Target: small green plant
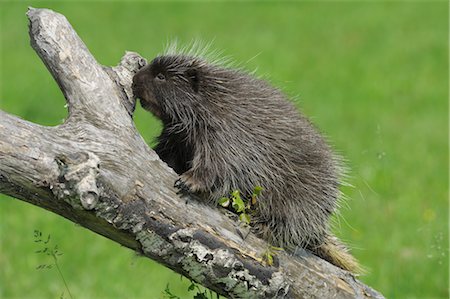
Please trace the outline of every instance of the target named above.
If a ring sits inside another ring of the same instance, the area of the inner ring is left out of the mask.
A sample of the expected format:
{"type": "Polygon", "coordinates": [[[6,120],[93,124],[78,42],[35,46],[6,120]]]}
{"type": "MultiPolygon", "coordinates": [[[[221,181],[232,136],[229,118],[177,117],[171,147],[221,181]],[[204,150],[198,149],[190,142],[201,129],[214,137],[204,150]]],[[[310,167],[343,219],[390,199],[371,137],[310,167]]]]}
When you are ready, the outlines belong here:
{"type": "MultiPolygon", "coordinates": [[[[189,285],[188,290],[189,292],[193,291],[197,292],[193,295],[193,299],[215,299],[213,298],[219,299],[220,295],[210,290],[204,289],[204,291],[202,291],[201,287],[193,281],[191,279],[191,284],[189,285]]],[[[163,294],[164,298],[173,299],[181,299],[180,297],[172,293],[172,292],[169,287],[169,284],[167,284],[163,294]]]]}
{"type": "MultiPolygon", "coordinates": [[[[246,224],[250,224],[250,214],[258,202],[257,199],[260,195],[263,190],[262,186],[255,186],[253,190],[251,195],[243,199],[239,190],[235,190],[231,192],[230,197],[224,197],[219,200],[219,205],[226,208],[229,208],[233,211],[239,215],[239,220],[246,224]]],[[[272,266],[274,262],[274,257],[278,252],[283,250],[283,248],[273,246],[269,246],[263,253],[261,259],[263,263],[269,266],[272,266]]]]}
{"type": "Polygon", "coordinates": [[[239,190],[235,190],[231,192],[230,197],[222,197],[219,201],[219,205],[226,208],[230,208],[239,215],[239,220],[244,223],[249,224],[251,219],[250,213],[257,203],[257,197],[260,195],[263,188],[259,186],[255,186],[252,193],[249,197],[243,199],[239,190]]]}
{"type": "Polygon", "coordinates": [[[166,288],[165,288],[163,293],[164,297],[164,298],[173,299],[181,299],[181,298],[173,294],[169,287],[169,283],[167,283],[166,288]]]}
{"type": "MultiPolygon", "coordinates": [[[[38,244],[39,249],[34,252],[39,255],[51,256],[51,262],[38,265],[36,268],[38,270],[42,270],[56,268],[59,276],[61,279],[67,291],[68,295],[71,299],[73,298],[69,289],[68,285],[60,268],[58,261],[59,256],[64,254],[58,250],[58,245],[52,246],[51,241],[51,235],[44,236],[42,232],[38,230],[34,230],[34,242],[38,244]]],[[[60,299],[64,298],[64,292],[60,295],[60,299]]]]}
{"type": "Polygon", "coordinates": [[[265,264],[269,266],[272,266],[274,261],[274,257],[279,251],[283,251],[283,248],[273,246],[269,246],[265,252],[263,254],[262,259],[265,264]]]}

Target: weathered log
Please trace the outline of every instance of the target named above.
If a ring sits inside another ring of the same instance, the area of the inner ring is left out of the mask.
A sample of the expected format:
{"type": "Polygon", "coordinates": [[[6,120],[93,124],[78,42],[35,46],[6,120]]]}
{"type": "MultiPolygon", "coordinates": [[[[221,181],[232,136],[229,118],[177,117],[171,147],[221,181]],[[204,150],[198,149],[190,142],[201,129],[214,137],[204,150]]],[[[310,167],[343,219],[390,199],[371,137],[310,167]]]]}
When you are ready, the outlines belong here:
{"type": "Polygon", "coordinates": [[[264,265],[262,257],[269,245],[251,233],[244,232],[236,220],[218,209],[186,196],[180,197],[172,185],[178,176],[146,144],[135,128],[132,118],[135,104],[130,87],[133,74],[147,62],[136,53],[126,53],[117,67],[109,68],[100,66],[64,17],[50,10],[30,8],[28,12],[31,44],[59,85],[67,101],[69,115],[64,123],[55,127],[46,127],[34,124],[0,111],[0,192],[49,210],[117,242],[180,273],[225,296],[232,298],[383,298],[382,295],[356,280],[354,276],[305,251],[294,257],[283,252],[278,252],[273,266],[264,265]]]}

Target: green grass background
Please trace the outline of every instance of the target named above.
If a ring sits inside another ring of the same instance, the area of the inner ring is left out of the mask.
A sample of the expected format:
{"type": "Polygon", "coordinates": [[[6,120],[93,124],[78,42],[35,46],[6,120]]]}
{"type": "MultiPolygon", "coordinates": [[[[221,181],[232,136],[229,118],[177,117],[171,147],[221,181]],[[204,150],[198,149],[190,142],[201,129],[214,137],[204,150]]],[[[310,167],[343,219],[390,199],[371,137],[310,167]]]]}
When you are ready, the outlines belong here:
{"type": "MultiPolygon", "coordinates": [[[[343,205],[336,229],[337,234],[353,247],[353,254],[371,271],[361,279],[390,298],[448,298],[448,6],[447,2],[360,2],[356,1],[279,3],[275,2],[224,3],[186,2],[22,2],[0,2],[0,77],[0,109],[43,125],[59,125],[66,115],[63,96],[40,60],[30,47],[25,13],[28,6],[51,8],[65,15],[100,63],[115,66],[126,49],[136,51],[150,59],[160,52],[167,40],[177,37],[184,44],[195,38],[214,42],[214,48],[219,49],[251,70],[258,68],[257,74],[268,76],[273,83],[298,99],[296,103],[329,138],[336,148],[347,160],[351,171],[349,181],[354,187],[343,189],[349,200],[343,205]]],[[[147,259],[136,257],[134,253],[108,240],[44,210],[5,196],[0,196],[0,298],[58,298],[65,289],[55,270],[36,270],[36,266],[46,262],[45,258],[34,253],[37,247],[33,240],[33,230],[38,229],[52,236],[52,240],[64,254],[60,259],[60,264],[74,298],[160,298],[166,284],[182,298],[187,298],[187,280],[147,259]]],[[[148,143],[159,133],[160,125],[139,107],[136,114],[136,124],[148,143]]]]}

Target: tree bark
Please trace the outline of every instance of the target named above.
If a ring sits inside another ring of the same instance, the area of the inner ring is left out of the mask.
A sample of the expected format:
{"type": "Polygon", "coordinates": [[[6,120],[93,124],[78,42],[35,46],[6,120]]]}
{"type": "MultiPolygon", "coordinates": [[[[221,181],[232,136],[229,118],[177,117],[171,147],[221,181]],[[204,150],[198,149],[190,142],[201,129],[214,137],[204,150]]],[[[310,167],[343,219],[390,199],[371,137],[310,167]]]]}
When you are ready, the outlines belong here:
{"type": "Polygon", "coordinates": [[[350,274],[305,251],[294,257],[283,252],[277,252],[273,266],[264,265],[262,257],[269,245],[239,226],[235,217],[187,196],[180,197],[172,185],[178,176],[146,144],[137,131],[132,120],[135,103],[130,86],[133,74],[147,62],[136,53],[127,52],[118,66],[110,68],[99,65],[70,25],[64,16],[50,10],[29,8],[28,14],[31,44],[59,85],[68,103],[68,119],[61,125],[52,128],[37,125],[0,111],[0,192],[49,210],[117,242],[186,276],[226,297],[235,298],[384,298],[380,294],[357,280],[350,274]]]}

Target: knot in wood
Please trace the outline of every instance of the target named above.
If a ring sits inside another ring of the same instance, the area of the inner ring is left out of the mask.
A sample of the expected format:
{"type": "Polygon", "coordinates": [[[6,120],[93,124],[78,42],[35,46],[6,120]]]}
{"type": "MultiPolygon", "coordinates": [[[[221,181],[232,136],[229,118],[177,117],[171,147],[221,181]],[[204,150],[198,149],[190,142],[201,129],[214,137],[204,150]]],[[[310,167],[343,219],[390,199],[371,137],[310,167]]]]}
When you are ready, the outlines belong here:
{"type": "Polygon", "coordinates": [[[57,183],[53,187],[52,191],[57,197],[62,199],[72,205],[74,208],[90,210],[94,209],[98,202],[99,194],[96,180],[99,173],[100,159],[93,153],[80,152],[67,155],[62,154],[55,157],[55,160],[58,165],[59,171],[59,175],[57,179],[57,183]]]}

